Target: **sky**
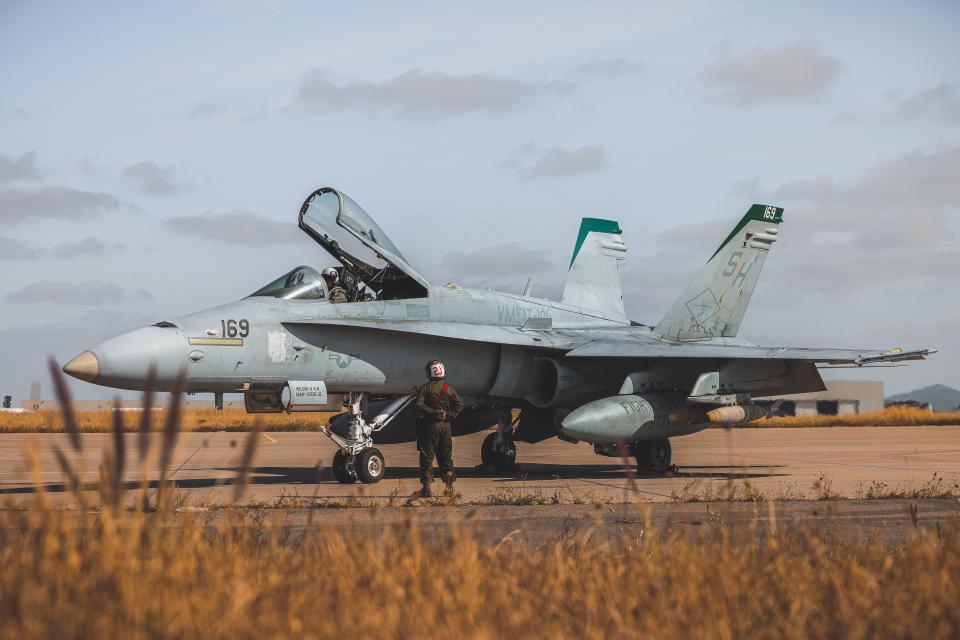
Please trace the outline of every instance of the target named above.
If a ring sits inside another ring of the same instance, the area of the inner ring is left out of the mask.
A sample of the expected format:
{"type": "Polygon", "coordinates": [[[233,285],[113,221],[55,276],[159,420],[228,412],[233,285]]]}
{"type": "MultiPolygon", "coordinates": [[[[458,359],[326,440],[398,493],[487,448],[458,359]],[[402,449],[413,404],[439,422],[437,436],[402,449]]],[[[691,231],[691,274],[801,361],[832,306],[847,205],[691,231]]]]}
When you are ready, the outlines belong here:
{"type": "MultiPolygon", "coordinates": [[[[856,348],[939,348],[931,360],[898,368],[832,371],[824,377],[883,380],[888,395],[939,382],[960,388],[960,72],[960,5],[955,2],[642,2],[406,3],[235,2],[89,3],[0,1],[0,393],[24,399],[35,381],[49,394],[46,357],[63,361],[118,333],[243,297],[300,263],[323,268],[331,259],[295,226],[303,198],[321,185],[341,188],[373,215],[414,266],[434,281],[519,292],[532,276],[535,296],[558,298],[581,216],[618,219],[630,251],[622,271],[628,316],[654,325],[752,202],[785,207],[781,236],[766,265],[739,336],[760,344],[856,348]]],[[[74,380],[77,397],[106,398],[116,392],[74,380]]]]}

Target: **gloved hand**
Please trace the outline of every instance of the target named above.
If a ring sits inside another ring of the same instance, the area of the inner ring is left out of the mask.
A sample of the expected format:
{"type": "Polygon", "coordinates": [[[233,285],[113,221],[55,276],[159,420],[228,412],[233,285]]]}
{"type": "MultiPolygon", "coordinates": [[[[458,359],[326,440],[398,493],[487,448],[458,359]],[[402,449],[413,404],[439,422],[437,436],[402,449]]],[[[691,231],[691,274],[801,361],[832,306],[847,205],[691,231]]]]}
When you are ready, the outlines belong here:
{"type": "Polygon", "coordinates": [[[437,415],[438,420],[442,422],[444,422],[447,420],[447,416],[446,411],[442,410],[441,409],[437,415]]]}

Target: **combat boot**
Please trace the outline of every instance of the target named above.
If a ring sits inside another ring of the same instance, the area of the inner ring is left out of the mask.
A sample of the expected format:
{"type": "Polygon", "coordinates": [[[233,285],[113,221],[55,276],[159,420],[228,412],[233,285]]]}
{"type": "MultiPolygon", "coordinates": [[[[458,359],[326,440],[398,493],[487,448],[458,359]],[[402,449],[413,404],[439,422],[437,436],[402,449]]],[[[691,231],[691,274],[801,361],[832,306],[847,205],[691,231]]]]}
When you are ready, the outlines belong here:
{"type": "Polygon", "coordinates": [[[421,489],[417,492],[417,496],[423,498],[428,498],[433,496],[430,485],[430,482],[422,482],[421,489]]]}
{"type": "Polygon", "coordinates": [[[454,485],[456,478],[454,472],[450,471],[445,473],[443,477],[443,481],[445,485],[445,490],[444,492],[446,496],[453,496],[455,493],[454,485]]]}

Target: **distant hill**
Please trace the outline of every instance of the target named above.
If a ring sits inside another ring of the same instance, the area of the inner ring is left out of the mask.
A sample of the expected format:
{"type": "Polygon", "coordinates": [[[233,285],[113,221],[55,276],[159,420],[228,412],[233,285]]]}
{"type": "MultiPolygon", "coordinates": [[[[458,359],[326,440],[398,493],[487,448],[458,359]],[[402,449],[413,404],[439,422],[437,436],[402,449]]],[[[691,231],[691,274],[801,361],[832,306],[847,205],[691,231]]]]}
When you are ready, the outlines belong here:
{"type": "Polygon", "coordinates": [[[936,384],[908,392],[887,397],[885,402],[899,402],[911,400],[924,404],[931,404],[935,412],[956,411],[960,406],[960,390],[941,384],[936,384]]]}

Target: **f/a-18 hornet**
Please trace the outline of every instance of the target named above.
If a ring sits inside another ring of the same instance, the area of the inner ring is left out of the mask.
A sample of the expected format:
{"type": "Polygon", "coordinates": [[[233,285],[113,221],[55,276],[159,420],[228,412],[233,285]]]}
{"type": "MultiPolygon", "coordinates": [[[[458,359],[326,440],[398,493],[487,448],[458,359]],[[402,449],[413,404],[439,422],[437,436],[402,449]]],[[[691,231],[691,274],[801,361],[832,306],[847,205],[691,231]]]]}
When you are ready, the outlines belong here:
{"type": "Polygon", "coordinates": [[[627,250],[617,221],[591,218],[582,219],[560,302],[516,294],[433,284],[416,271],[371,217],[357,203],[335,188],[322,188],[309,195],[299,213],[299,227],[339,262],[336,285],[347,291],[346,303],[331,304],[328,284],[317,270],[302,265],[240,300],[129,332],[104,342],[66,363],[63,371],[79,379],[115,388],[144,389],[151,363],[156,367],[156,387],[169,390],[183,370],[186,392],[243,393],[248,412],[346,411],[326,425],[318,425],[339,447],[333,461],[334,476],[342,482],[378,482],[386,470],[384,457],[374,444],[414,440],[412,396],[430,359],[444,360],[450,381],[469,407],[453,423],[455,436],[497,425],[480,447],[483,464],[503,469],[513,468],[517,441],[535,443],[551,437],[592,443],[598,455],[615,456],[625,445],[642,468],[665,469],[671,465],[671,438],[691,434],[713,425],[735,425],[767,416],[769,409],[751,398],[825,390],[818,366],[861,366],[924,359],[932,350],[868,351],[757,346],[737,336],[767,255],[778,240],[783,208],[758,204],[751,206],[668,311],[654,327],[631,321],[625,315],[619,271],[627,250]]]}

